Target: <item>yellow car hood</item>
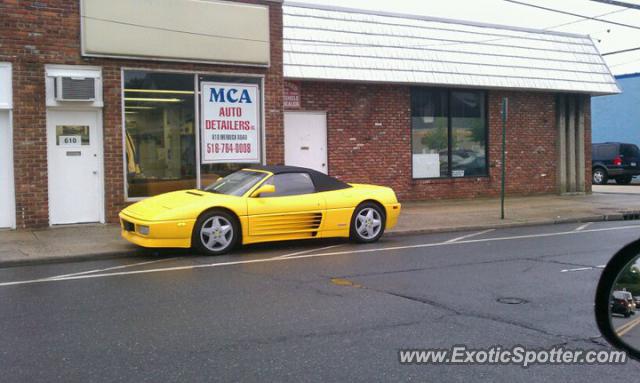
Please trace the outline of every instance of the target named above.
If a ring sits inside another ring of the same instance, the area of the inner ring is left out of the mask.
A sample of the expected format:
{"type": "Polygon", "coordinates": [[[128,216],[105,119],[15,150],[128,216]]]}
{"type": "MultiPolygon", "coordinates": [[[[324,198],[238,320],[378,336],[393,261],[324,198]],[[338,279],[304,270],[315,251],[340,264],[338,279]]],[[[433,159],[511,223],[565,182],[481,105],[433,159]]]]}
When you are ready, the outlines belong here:
{"type": "Polygon", "coordinates": [[[147,221],[160,220],[195,219],[199,215],[201,211],[209,207],[224,205],[226,200],[233,199],[238,199],[239,197],[211,193],[195,189],[167,193],[148,198],[133,204],[123,210],[122,213],[131,217],[147,221]]]}

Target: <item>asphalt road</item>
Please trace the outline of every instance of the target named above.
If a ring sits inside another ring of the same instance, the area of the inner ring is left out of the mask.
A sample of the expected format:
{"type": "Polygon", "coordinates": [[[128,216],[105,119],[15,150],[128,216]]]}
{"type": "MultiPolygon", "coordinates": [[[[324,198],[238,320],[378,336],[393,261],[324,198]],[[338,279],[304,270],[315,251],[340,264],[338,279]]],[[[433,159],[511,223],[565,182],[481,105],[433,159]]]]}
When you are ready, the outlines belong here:
{"type": "Polygon", "coordinates": [[[630,316],[629,318],[625,318],[621,315],[615,314],[612,317],[612,322],[613,326],[616,330],[616,332],[621,339],[629,345],[637,349],[640,349],[640,315],[638,315],[640,312],[639,310],[635,315],[630,316]]]}
{"type": "Polygon", "coordinates": [[[130,258],[0,269],[0,381],[10,382],[313,381],[516,381],[570,382],[632,380],[640,373],[640,363],[632,361],[622,366],[533,366],[526,369],[518,366],[400,365],[397,350],[408,348],[446,348],[463,343],[471,348],[521,345],[533,348],[557,346],[602,350],[610,348],[599,336],[593,316],[593,296],[601,266],[624,244],[640,236],[640,221],[555,225],[474,232],[384,238],[374,245],[356,245],[341,241],[323,241],[252,246],[227,256],[208,258],[170,250],[154,257],[130,258]]]}

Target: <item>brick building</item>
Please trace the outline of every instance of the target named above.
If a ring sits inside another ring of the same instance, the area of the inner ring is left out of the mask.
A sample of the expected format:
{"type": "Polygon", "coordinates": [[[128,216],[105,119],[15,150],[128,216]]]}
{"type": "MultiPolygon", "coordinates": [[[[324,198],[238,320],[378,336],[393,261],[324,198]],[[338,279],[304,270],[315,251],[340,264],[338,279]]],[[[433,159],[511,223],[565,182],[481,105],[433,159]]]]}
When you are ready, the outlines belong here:
{"type": "Polygon", "coordinates": [[[11,125],[0,126],[6,133],[13,131],[13,146],[0,147],[0,151],[13,156],[13,166],[6,177],[16,182],[0,191],[9,201],[2,205],[0,227],[33,227],[80,222],[117,222],[117,212],[131,201],[176,188],[196,188],[200,180],[226,170],[226,164],[214,163],[198,166],[197,89],[201,82],[250,84],[259,88],[255,120],[258,127],[258,145],[269,141],[271,150],[257,150],[260,161],[283,162],[282,133],[282,1],[261,0],[196,2],[188,0],[143,2],[120,0],[105,2],[97,0],[47,0],[42,1],[4,1],[0,3],[0,66],[2,94],[11,125]],[[194,24],[199,17],[225,29],[225,33],[212,33],[209,23],[194,24]],[[79,136],[81,143],[65,143],[60,138],[75,141],[79,136]],[[83,94],[83,81],[87,85],[89,94],[83,94]],[[68,95],[61,94],[67,84],[68,95]]]}
{"type": "MultiPolygon", "coordinates": [[[[292,118],[301,130],[320,113],[325,116],[328,147],[327,166],[330,174],[357,182],[373,182],[392,186],[402,200],[496,196],[500,192],[502,133],[501,109],[503,98],[508,98],[507,141],[507,191],[512,194],[528,194],[590,192],[590,96],[620,92],[614,79],[588,36],[402,15],[285,3],[284,11],[285,121],[292,118]]],[[[291,128],[285,123],[285,132],[291,128]]]]}
{"type": "Polygon", "coordinates": [[[117,212],[129,202],[167,191],[204,186],[216,178],[249,163],[290,164],[315,168],[348,181],[392,185],[401,199],[462,198],[494,195],[500,191],[501,107],[504,97],[508,98],[507,143],[507,192],[520,194],[590,192],[590,95],[619,93],[615,81],[589,37],[437,19],[290,4],[275,0],[233,1],[154,0],[150,1],[47,0],[43,1],[3,1],[0,8],[0,227],[31,227],[84,222],[116,222],[117,212]]]}

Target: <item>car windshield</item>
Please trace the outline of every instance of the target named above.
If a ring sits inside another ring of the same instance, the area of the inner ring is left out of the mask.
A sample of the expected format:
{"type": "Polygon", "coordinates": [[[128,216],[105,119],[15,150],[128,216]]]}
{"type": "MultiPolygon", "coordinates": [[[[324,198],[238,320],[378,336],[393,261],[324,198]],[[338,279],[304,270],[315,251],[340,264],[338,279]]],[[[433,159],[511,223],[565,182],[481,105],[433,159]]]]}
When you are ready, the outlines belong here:
{"type": "Polygon", "coordinates": [[[631,299],[631,293],[626,291],[614,291],[613,294],[614,297],[618,299],[631,299]]]}
{"type": "Polygon", "coordinates": [[[243,195],[261,180],[267,176],[266,173],[242,170],[233,173],[225,177],[220,178],[215,182],[203,189],[209,192],[230,195],[239,196],[243,195]]]}

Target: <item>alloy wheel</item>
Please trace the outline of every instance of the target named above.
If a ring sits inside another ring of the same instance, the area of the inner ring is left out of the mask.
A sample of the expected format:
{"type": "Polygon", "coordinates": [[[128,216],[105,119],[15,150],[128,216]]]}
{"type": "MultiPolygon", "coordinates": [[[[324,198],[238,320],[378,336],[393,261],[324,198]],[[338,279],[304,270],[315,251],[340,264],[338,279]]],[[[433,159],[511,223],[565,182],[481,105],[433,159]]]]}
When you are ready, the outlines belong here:
{"type": "Polygon", "coordinates": [[[202,243],[207,249],[215,252],[219,252],[227,248],[233,241],[233,237],[234,233],[232,224],[225,218],[221,216],[213,216],[209,218],[202,224],[200,232],[200,238],[202,243]]]}
{"type": "Polygon", "coordinates": [[[382,221],[380,213],[375,209],[371,207],[366,207],[360,211],[356,217],[355,228],[358,234],[364,239],[371,239],[377,236],[382,228],[382,221]]]}

